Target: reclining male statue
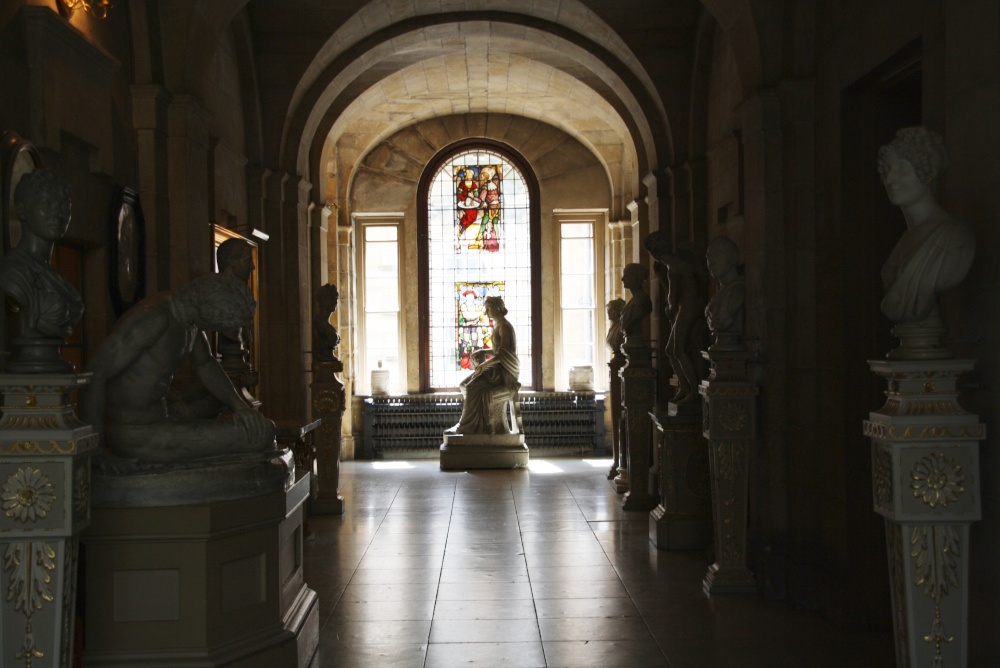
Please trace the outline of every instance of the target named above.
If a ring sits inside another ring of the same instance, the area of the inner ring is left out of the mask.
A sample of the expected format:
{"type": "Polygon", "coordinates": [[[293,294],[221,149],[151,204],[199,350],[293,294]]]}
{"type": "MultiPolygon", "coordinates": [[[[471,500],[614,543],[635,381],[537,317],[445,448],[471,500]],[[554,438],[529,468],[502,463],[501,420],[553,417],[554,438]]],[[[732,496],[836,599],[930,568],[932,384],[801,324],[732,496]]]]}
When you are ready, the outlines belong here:
{"type": "Polygon", "coordinates": [[[272,452],[275,448],[275,424],[244,402],[213,355],[205,331],[227,332],[235,336],[239,328],[251,324],[255,304],[248,286],[223,273],[200,277],[170,293],[162,293],[146,298],[127,312],[119,321],[88,368],[94,375],[80,402],[81,418],[96,427],[114,455],[143,464],[175,464],[215,456],[272,452]],[[176,372],[190,355],[194,371],[208,390],[231,410],[232,418],[183,418],[178,410],[171,411],[167,399],[168,389],[176,372]]]}

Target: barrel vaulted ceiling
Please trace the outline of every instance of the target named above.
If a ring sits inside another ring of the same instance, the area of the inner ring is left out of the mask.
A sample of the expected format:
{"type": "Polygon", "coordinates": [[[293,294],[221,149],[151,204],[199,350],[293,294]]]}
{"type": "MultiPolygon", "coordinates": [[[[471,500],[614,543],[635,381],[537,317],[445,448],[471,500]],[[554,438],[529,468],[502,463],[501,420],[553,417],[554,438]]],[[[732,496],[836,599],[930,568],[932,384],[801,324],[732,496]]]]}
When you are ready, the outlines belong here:
{"type": "MultiPolygon", "coordinates": [[[[279,155],[284,163],[318,184],[335,150],[339,161],[356,164],[381,141],[404,127],[434,117],[473,112],[514,114],[545,121],[577,139],[600,159],[617,196],[637,196],[642,173],[672,158],[673,146],[666,109],[645,67],[611,26],[579,0],[516,0],[500,3],[477,0],[376,0],[345,9],[343,3],[251,1],[247,7],[257,49],[262,95],[267,101],[270,88],[287,97],[279,155]],[[322,25],[337,27],[324,36],[322,25]]],[[[671,2],[679,30],[689,32],[697,18],[697,2],[671,2]]]]}

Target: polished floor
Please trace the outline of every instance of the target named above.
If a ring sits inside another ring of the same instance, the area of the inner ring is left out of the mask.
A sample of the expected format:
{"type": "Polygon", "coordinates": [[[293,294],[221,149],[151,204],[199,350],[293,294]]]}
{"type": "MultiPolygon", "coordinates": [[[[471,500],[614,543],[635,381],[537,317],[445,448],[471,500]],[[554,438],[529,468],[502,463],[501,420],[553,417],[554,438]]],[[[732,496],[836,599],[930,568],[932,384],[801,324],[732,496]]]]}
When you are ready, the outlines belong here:
{"type": "Polygon", "coordinates": [[[705,597],[700,586],[708,564],[701,553],[658,551],[648,540],[647,513],[622,512],[619,498],[604,476],[611,460],[557,459],[533,460],[528,471],[441,472],[436,460],[343,463],[340,488],[347,505],[343,517],[311,517],[305,551],[305,578],[320,597],[320,644],[314,666],[443,668],[453,666],[517,667],[666,666],[673,668],[883,668],[895,665],[889,634],[845,634],[814,615],[754,595],[705,597]]]}

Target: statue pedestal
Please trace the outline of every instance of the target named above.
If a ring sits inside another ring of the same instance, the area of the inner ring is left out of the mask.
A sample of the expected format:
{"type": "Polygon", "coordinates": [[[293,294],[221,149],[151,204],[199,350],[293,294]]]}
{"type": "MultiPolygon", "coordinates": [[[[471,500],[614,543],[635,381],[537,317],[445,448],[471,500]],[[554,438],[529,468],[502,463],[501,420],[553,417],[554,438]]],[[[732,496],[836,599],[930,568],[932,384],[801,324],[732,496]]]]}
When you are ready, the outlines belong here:
{"type": "Polygon", "coordinates": [[[84,664],[90,666],[300,666],[308,666],[318,645],[318,596],[304,583],[302,566],[303,504],[309,493],[309,474],[282,491],[235,500],[166,507],[94,507],[92,525],[85,534],[87,618],[84,664]]]}
{"type": "Polygon", "coordinates": [[[648,511],[656,507],[656,500],[649,490],[649,466],[652,438],[652,424],[648,415],[655,402],[656,373],[651,364],[651,349],[646,345],[630,346],[626,345],[624,349],[629,362],[621,371],[623,406],[623,422],[625,426],[620,447],[627,449],[627,465],[628,489],[622,501],[622,508],[627,511],[648,511]]]}
{"type": "Polygon", "coordinates": [[[703,583],[703,589],[707,594],[730,593],[753,593],[757,591],[755,577],[746,564],[748,482],[750,451],[756,436],[756,399],[759,388],[746,378],[746,365],[752,358],[752,354],[743,350],[723,350],[713,349],[703,355],[711,362],[712,368],[709,378],[701,383],[699,391],[703,398],[703,435],[708,441],[711,480],[716,561],[709,569],[703,583]]]}
{"type": "Polygon", "coordinates": [[[981,518],[978,448],[986,427],[957,403],[956,379],[974,367],[974,360],[924,360],[916,361],[872,360],[868,366],[888,382],[887,403],[864,422],[865,435],[872,439],[874,510],[885,518],[897,666],[963,666],[967,664],[969,524],[981,518]]]}
{"type": "Polygon", "coordinates": [[[660,503],[649,515],[649,539],[660,550],[700,550],[712,541],[711,495],[707,449],[702,437],[701,404],[692,404],[695,413],[688,415],[667,415],[652,412],[650,416],[659,433],[660,503]]]}
{"type": "Polygon", "coordinates": [[[4,512],[0,514],[0,563],[3,586],[0,611],[2,664],[6,666],[67,667],[72,666],[79,534],[91,521],[90,495],[91,457],[98,447],[98,439],[91,426],[78,421],[70,396],[89,382],[90,374],[1,374],[0,383],[4,404],[0,427],[0,487],[4,512]]]}
{"type": "Polygon", "coordinates": [[[613,481],[617,492],[621,493],[627,490],[627,469],[624,450],[621,446],[621,414],[622,410],[621,393],[621,379],[619,373],[627,361],[620,353],[615,353],[609,363],[610,408],[612,429],[611,439],[613,448],[611,468],[608,473],[608,479],[613,481]]]}
{"type": "Polygon", "coordinates": [[[315,432],[314,440],[318,473],[316,483],[318,488],[311,506],[311,513],[321,515],[325,514],[340,515],[344,513],[344,499],[339,493],[339,470],[342,439],[342,424],[346,403],[345,385],[334,375],[344,368],[339,360],[334,361],[317,361],[313,363],[312,402],[312,415],[314,419],[321,419],[321,424],[315,432]]]}
{"type": "Polygon", "coordinates": [[[440,450],[440,470],[505,469],[527,467],[529,459],[529,451],[525,443],[523,433],[509,434],[449,434],[445,433],[440,450]]]}

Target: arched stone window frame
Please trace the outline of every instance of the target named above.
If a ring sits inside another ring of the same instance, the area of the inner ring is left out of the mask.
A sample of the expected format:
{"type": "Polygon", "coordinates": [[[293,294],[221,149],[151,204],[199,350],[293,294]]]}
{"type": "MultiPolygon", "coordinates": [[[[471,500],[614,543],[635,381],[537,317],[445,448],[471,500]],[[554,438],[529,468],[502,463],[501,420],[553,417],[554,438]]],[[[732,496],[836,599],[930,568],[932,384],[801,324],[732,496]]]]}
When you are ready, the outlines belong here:
{"type": "Polygon", "coordinates": [[[437,152],[428,163],[421,175],[418,185],[417,227],[419,355],[420,392],[444,391],[457,388],[431,388],[430,323],[428,220],[429,191],[433,180],[443,166],[457,154],[478,150],[498,153],[519,171],[524,180],[529,196],[529,233],[531,241],[530,253],[531,313],[532,324],[530,334],[518,330],[517,335],[522,342],[529,335],[533,354],[531,358],[530,385],[524,384],[522,389],[542,390],[541,273],[541,222],[538,180],[526,159],[510,145],[484,138],[469,138],[452,143],[437,152]]]}

